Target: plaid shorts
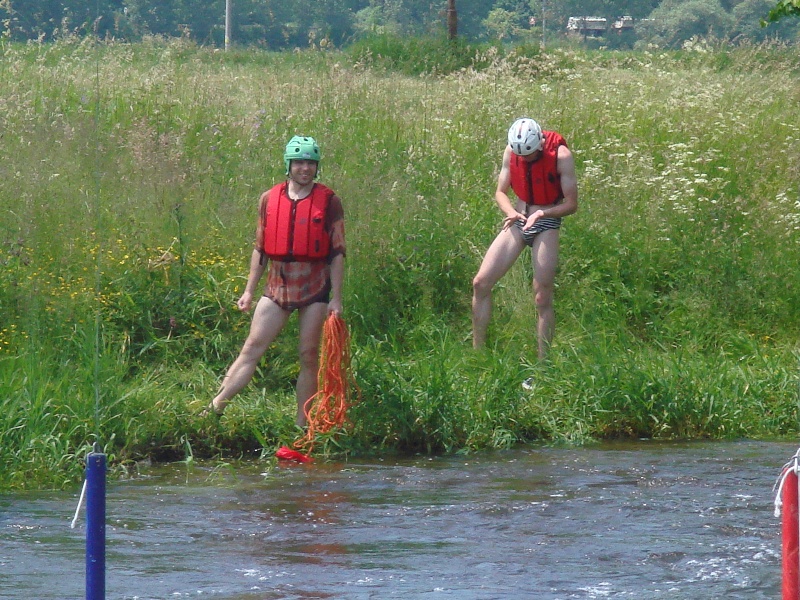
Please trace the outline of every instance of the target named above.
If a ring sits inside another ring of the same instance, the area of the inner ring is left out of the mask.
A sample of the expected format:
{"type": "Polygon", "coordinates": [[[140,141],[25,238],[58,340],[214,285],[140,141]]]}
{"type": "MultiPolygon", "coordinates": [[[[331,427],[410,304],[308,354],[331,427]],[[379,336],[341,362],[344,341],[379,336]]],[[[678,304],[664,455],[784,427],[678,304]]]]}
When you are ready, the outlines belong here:
{"type": "Polygon", "coordinates": [[[270,263],[264,295],[268,297],[285,310],[292,310],[301,308],[317,302],[328,302],[331,288],[330,279],[330,268],[327,261],[299,262],[286,262],[273,260],[270,263]]]}
{"type": "Polygon", "coordinates": [[[562,218],[547,218],[543,217],[538,219],[531,228],[524,230],[526,219],[519,218],[515,223],[515,225],[520,231],[527,246],[532,246],[536,235],[547,230],[560,229],[562,218]]]}

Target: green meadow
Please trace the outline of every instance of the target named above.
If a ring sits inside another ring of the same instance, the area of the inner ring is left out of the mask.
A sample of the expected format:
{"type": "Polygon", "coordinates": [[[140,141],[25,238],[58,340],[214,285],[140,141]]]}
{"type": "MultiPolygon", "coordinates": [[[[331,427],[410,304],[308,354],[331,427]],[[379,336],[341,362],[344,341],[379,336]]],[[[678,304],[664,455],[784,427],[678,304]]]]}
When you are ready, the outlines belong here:
{"type": "Polygon", "coordinates": [[[260,193],[283,178],[282,148],[293,134],[313,135],[322,147],[321,179],[344,200],[348,243],[344,315],[352,336],[353,373],[361,394],[347,430],[322,437],[316,456],[470,452],[529,443],[581,444],[603,439],[790,438],[797,435],[800,305],[800,49],[771,46],[717,47],[696,44],[678,52],[628,52],[455,46],[418,40],[377,39],[343,50],[309,49],[297,52],[217,51],[178,41],[96,45],[87,40],[0,47],[0,486],[7,488],[62,487],[81,480],[85,453],[97,442],[116,473],[125,475],[142,460],[271,458],[276,447],[295,440],[293,385],[297,373],[296,316],[268,351],[253,381],[218,421],[200,416],[246,336],[251,318],[234,307],[246,280],[260,193]],[[470,328],[471,281],[502,220],[492,197],[508,125],[523,114],[564,135],[577,158],[580,209],[564,222],[556,294],[557,333],[548,361],[537,363],[530,260],[524,255],[497,288],[488,348],[472,351],[470,328]],[[533,376],[533,390],[522,390],[521,381],[533,376]]]}

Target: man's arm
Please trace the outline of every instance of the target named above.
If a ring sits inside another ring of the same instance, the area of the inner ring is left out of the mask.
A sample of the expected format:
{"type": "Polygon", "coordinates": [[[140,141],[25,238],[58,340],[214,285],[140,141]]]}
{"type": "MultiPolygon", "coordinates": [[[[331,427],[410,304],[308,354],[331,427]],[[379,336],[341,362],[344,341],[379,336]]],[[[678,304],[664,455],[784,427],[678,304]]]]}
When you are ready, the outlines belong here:
{"type": "Polygon", "coordinates": [[[564,197],[563,201],[555,207],[549,210],[558,210],[558,214],[550,215],[546,215],[549,217],[564,217],[575,213],[578,209],[578,193],[577,178],[574,157],[570,150],[565,146],[560,146],[558,151],[557,168],[560,178],[561,186],[564,197]]]}
{"type": "Polygon", "coordinates": [[[342,292],[344,273],[344,254],[337,254],[332,260],[330,265],[331,287],[331,299],[328,306],[328,312],[341,315],[343,309],[342,292]]]}
{"type": "Polygon", "coordinates": [[[266,268],[267,258],[263,253],[264,239],[263,241],[264,229],[264,223],[266,212],[266,204],[268,197],[268,191],[261,195],[259,203],[259,216],[256,229],[256,240],[254,249],[251,255],[249,271],[247,283],[244,291],[237,303],[239,309],[246,312],[250,310],[253,298],[256,292],[256,287],[266,268]]]}
{"type": "Polygon", "coordinates": [[[508,145],[504,151],[501,168],[498,178],[495,196],[495,200],[501,210],[505,215],[503,228],[506,229],[519,218],[525,219],[525,216],[517,211],[515,205],[508,196],[508,192],[511,186],[510,163],[511,149],[508,145]]]}
{"type": "Polygon", "coordinates": [[[251,255],[249,273],[247,283],[244,291],[237,303],[239,309],[246,312],[250,310],[253,297],[254,297],[258,283],[264,273],[266,266],[266,258],[258,247],[254,249],[251,255]]]}
{"type": "Polygon", "coordinates": [[[341,200],[338,196],[334,195],[331,199],[328,214],[332,222],[329,226],[329,231],[331,238],[331,244],[333,256],[330,261],[331,299],[328,306],[328,312],[341,315],[343,308],[342,294],[344,274],[344,261],[346,253],[344,211],[341,200]]]}

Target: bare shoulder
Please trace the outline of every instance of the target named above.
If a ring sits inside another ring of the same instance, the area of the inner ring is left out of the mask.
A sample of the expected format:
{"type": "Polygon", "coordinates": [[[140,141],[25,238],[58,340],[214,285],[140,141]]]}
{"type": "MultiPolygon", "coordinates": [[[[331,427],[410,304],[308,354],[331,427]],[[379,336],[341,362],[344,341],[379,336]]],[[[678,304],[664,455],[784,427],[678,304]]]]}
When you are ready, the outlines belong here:
{"type": "Polygon", "coordinates": [[[503,156],[500,170],[498,174],[496,191],[499,192],[506,193],[510,186],[511,181],[510,168],[510,162],[511,150],[510,146],[506,146],[503,156]]]}
{"type": "Polygon", "coordinates": [[[563,145],[558,147],[557,159],[558,171],[563,174],[566,172],[574,172],[575,168],[574,156],[569,148],[563,145]]]}
{"type": "Polygon", "coordinates": [[[558,152],[557,154],[558,160],[573,160],[573,155],[570,149],[565,145],[560,145],[558,148],[558,152]]]}
{"type": "Polygon", "coordinates": [[[502,164],[505,168],[509,165],[512,152],[510,145],[506,145],[503,155],[502,160],[502,164]]]}
{"type": "Polygon", "coordinates": [[[330,198],[329,205],[329,214],[331,222],[336,222],[336,221],[344,218],[344,209],[343,204],[340,197],[334,193],[330,198]]]}
{"type": "Polygon", "coordinates": [[[510,146],[506,146],[502,158],[501,168],[500,172],[502,176],[503,173],[508,173],[510,170],[511,157],[512,153],[510,146]]]}

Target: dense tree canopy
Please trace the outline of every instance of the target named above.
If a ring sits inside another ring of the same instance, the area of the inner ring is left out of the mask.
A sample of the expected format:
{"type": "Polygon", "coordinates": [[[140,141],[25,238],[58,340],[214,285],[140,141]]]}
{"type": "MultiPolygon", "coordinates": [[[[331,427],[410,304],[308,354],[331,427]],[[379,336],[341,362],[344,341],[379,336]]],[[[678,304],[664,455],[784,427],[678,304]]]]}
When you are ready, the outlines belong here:
{"type": "Polygon", "coordinates": [[[768,20],[775,21],[787,16],[795,16],[800,17],[800,0],[780,0],[770,12],[768,16],[768,20]]]}
{"type": "MultiPolygon", "coordinates": [[[[276,49],[307,46],[313,44],[341,46],[368,34],[425,35],[445,35],[449,0],[253,0],[61,0],[0,0],[0,22],[4,37],[16,40],[49,40],[69,35],[95,33],[100,36],[133,41],[148,35],[188,37],[199,44],[224,45],[226,1],[232,4],[231,30],[233,43],[276,49]]],[[[614,47],[643,43],[676,48],[689,38],[710,36],[737,41],[776,38],[795,42],[800,25],[798,19],[783,19],[781,23],[761,28],[763,20],[778,21],[785,16],[800,15],[800,0],[719,0],[456,0],[458,35],[472,41],[538,42],[547,34],[549,41],[567,37],[567,21],[574,16],[596,16],[608,19],[608,32],[600,34],[600,43],[614,47]],[[636,24],[635,32],[615,32],[610,24],[623,15],[631,17],[636,24]]]]}
{"type": "Polygon", "coordinates": [[[664,0],[651,14],[649,20],[644,22],[639,26],[643,36],[659,46],[670,48],[680,47],[685,40],[693,38],[722,37],[734,26],[734,19],[732,15],[724,10],[719,0],[664,0]]]}

